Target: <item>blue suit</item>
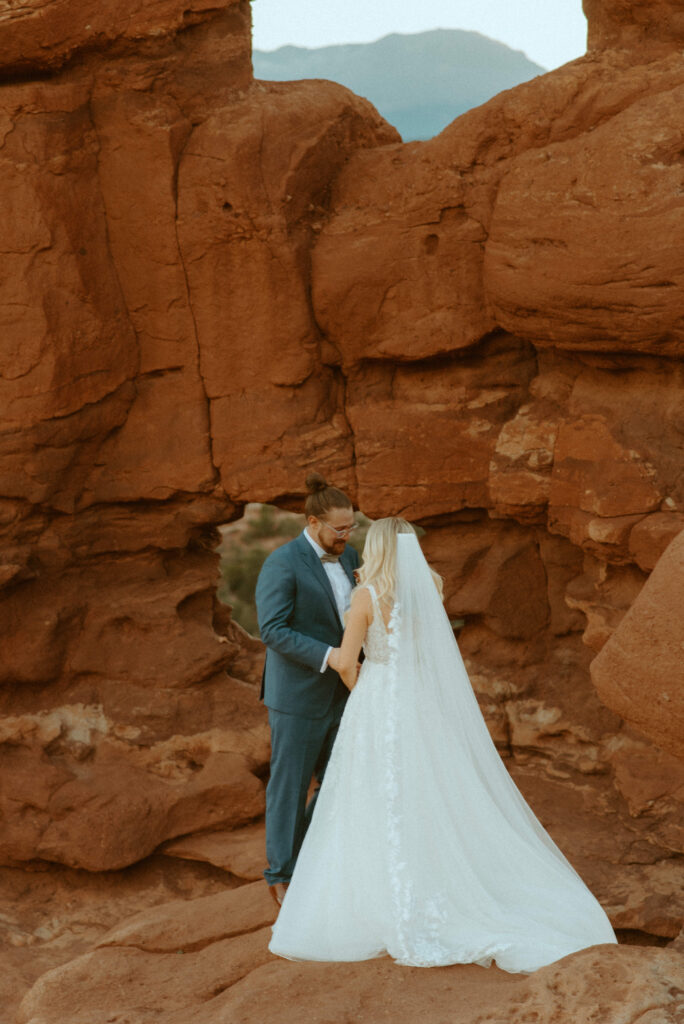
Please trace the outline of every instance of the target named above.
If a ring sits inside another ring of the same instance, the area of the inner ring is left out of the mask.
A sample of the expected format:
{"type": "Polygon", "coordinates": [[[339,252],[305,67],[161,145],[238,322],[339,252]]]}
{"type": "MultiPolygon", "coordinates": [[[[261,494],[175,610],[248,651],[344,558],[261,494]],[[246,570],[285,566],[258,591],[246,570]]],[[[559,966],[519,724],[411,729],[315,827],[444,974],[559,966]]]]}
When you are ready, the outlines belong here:
{"type": "MultiPolygon", "coordinates": [[[[339,647],[342,637],[343,627],[328,577],[316,552],[303,534],[296,539],[277,549],[266,559],[257,582],[256,601],[261,636],[267,649],[261,694],[268,708],[272,742],[271,773],[266,795],[266,850],[269,863],[265,876],[269,884],[289,881],[315,802],[315,793],[307,808],[305,799],[313,775],[321,783],[349,692],[338,675],[330,668],[320,671],[328,647],[339,647]]],[[[341,564],[354,586],[353,570],[360,564],[357,552],[348,545],[340,557],[341,564]]]]}

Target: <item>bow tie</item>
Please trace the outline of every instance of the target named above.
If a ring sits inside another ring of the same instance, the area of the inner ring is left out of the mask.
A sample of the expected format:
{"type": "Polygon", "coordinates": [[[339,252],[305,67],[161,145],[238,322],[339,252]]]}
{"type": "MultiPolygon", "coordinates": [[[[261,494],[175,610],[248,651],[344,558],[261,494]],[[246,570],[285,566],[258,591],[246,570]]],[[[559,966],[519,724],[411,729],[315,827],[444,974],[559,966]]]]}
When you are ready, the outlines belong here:
{"type": "Polygon", "coordinates": [[[339,560],[339,556],[334,555],[326,553],[319,557],[322,563],[337,563],[339,560]]]}

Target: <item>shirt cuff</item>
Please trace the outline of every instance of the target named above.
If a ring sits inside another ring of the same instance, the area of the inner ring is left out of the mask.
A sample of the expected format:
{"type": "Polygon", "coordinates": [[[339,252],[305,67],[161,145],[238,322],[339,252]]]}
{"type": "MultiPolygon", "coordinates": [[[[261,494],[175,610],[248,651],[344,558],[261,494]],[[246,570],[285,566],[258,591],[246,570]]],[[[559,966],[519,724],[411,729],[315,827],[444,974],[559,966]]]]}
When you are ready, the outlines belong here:
{"type": "Polygon", "coordinates": [[[328,666],[328,662],[331,651],[332,653],[333,647],[329,646],[326,653],[324,658],[320,669],[320,673],[325,672],[328,666]]]}

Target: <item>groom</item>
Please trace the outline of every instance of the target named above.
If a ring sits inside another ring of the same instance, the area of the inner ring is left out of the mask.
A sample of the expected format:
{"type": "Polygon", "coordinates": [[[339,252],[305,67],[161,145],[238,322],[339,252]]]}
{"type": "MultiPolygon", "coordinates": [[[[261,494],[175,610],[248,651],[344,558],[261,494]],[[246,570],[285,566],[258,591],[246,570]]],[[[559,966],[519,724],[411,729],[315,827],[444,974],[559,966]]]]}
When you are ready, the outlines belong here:
{"type": "Polygon", "coordinates": [[[305,506],[307,527],[296,539],[275,550],[264,562],[256,587],[256,603],[261,636],[267,648],[261,695],[268,709],[272,748],[270,778],[266,793],[266,853],[269,866],[264,874],[275,902],[281,905],[315,804],[318,788],[306,806],[307,791],[314,775],[320,787],[349,691],[327,661],[331,650],[341,644],[344,615],[348,608],[359,556],[346,542],[355,527],[353,507],[347,496],[315,473],[305,481],[309,492],[305,506]]]}

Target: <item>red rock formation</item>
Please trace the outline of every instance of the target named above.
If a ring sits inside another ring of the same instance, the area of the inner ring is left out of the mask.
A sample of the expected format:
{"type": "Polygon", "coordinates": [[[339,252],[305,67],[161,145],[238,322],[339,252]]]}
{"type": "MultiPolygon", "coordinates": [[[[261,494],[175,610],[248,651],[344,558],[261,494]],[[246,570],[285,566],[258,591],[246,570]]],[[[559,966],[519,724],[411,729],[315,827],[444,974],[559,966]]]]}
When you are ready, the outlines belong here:
{"type": "Polygon", "coordinates": [[[180,5],[167,3],[85,11],[66,31],[58,17],[65,5],[21,9],[2,42],[6,67],[70,64],[50,77],[4,86],[3,206],[6,223],[2,279],[2,401],[5,420],[0,476],[4,546],[1,577],[3,760],[6,791],[0,856],[6,863],[41,857],[97,871],[131,864],[173,835],[238,824],[263,812],[262,770],[269,759],[265,719],[252,694],[225,674],[245,672],[244,643],[215,599],[217,565],[215,524],[238,516],[242,500],[292,488],[283,469],[308,430],[313,462],[328,443],[327,465],[350,481],[351,442],[334,373],[316,371],[319,340],[308,297],[308,248],[315,211],[340,163],[352,149],[398,138],[366,102],[327,82],[287,87],[251,84],[249,4],[180,5]],[[98,807],[98,841],[92,835],[94,807],[98,807]]]}
{"type": "Polygon", "coordinates": [[[647,5],[633,0],[582,0],[584,11],[589,24],[588,41],[589,50],[621,49],[633,51],[642,59],[648,56],[660,56],[681,48],[684,37],[684,13],[680,0],[652,0],[647,5]]]}
{"type": "Polygon", "coordinates": [[[148,908],[183,899],[190,901],[206,895],[221,897],[237,881],[223,872],[204,864],[191,864],[162,856],[154,856],[124,870],[108,872],[87,872],[36,862],[28,868],[0,867],[0,908],[3,929],[0,980],[0,1002],[3,1024],[13,1024],[17,1008],[24,995],[40,976],[84,954],[113,927],[148,908]]]}
{"type": "MultiPolygon", "coordinates": [[[[215,600],[217,525],[238,516],[246,500],[268,500],[295,508],[309,467],[332,475],[370,516],[401,512],[427,527],[426,549],[446,578],[447,603],[492,731],[532,803],[608,906],[615,924],[673,938],[682,914],[672,896],[682,851],[680,778],[663,748],[681,752],[680,726],[649,705],[672,651],[653,615],[652,592],[675,608],[674,556],[657,561],[684,523],[680,4],[588,0],[590,55],[504,94],[452,123],[437,139],[405,146],[367,102],[330,83],[253,82],[247,2],[34,2],[0,16],[0,758],[5,769],[0,859],[15,864],[39,857],[92,870],[117,868],[145,856],[161,842],[192,832],[227,828],[260,815],[268,737],[253,686],[259,657],[215,600]]],[[[672,707],[681,701],[682,676],[671,670],[672,707]]]]}
{"type": "Polygon", "coordinates": [[[209,894],[188,904],[180,900],[141,912],[101,938],[94,950],[43,976],[23,1001],[16,1021],[22,1024],[35,1020],[62,1021],[67,1015],[72,1024],[101,1024],[116,1014],[136,1024],[157,1018],[167,1024],[218,1024],[227,1020],[276,1024],[298,1024],[305,1014],[310,1021],[388,1019],[405,1024],[421,1019],[469,1024],[578,1021],[595,1016],[597,1005],[606,1020],[618,1019],[628,1011],[634,1020],[649,1013],[653,1020],[676,1021],[681,1005],[684,971],[681,955],[667,950],[600,946],[572,955],[526,978],[472,965],[456,965],[433,971],[399,966],[386,958],[358,964],[294,964],[272,957],[266,949],[274,908],[261,882],[217,896],[209,894]]]}
{"type": "MultiPolygon", "coordinates": [[[[129,43],[134,43],[137,51],[157,53],[166,40],[193,25],[216,20],[216,15],[240,5],[241,0],[156,0],[151,3],[144,0],[119,0],[105,7],[94,0],[28,0],[20,6],[12,3],[3,15],[2,37],[0,41],[0,61],[3,67],[13,71],[53,70],[80,53],[96,50],[105,50],[114,44],[119,52],[131,49],[129,43]],[[146,47],[150,41],[155,45],[146,47]]],[[[238,45],[235,50],[244,57],[244,46],[238,45]]],[[[230,31],[234,33],[237,25],[227,22],[230,31]]]]}
{"type": "MultiPolygon", "coordinates": [[[[620,711],[626,720],[645,733],[658,737],[661,746],[684,759],[684,691],[681,685],[684,644],[684,533],[680,533],[662,556],[641,592],[591,666],[592,677],[599,694],[606,703],[620,711]]],[[[662,777],[677,777],[676,769],[670,767],[667,771],[657,773],[662,777]]],[[[670,785],[663,779],[659,787],[670,791],[670,785]]]]}

